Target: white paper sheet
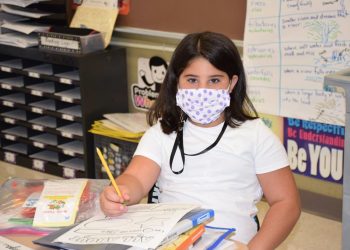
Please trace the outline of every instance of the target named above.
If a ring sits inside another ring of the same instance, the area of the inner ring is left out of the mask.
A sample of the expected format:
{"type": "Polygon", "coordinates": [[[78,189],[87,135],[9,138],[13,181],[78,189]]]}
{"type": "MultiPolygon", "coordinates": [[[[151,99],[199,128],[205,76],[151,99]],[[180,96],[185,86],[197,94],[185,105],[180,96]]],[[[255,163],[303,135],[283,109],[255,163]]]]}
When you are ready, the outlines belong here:
{"type": "Polygon", "coordinates": [[[18,32],[12,32],[14,33],[10,33],[0,34],[0,44],[4,44],[6,45],[18,47],[22,48],[26,48],[36,46],[38,45],[38,40],[37,35],[32,35],[34,34],[28,35],[22,34],[18,32]]]}
{"type": "Polygon", "coordinates": [[[80,224],[56,239],[55,242],[59,242],[85,245],[86,244],[98,244],[109,243],[122,244],[144,248],[156,248],[171,229],[180,219],[184,215],[188,212],[197,207],[196,205],[171,203],[162,203],[158,204],[140,204],[128,207],[128,212],[120,216],[111,218],[100,215],[94,217],[80,224]]]}
{"type": "Polygon", "coordinates": [[[0,3],[3,4],[9,4],[18,6],[22,7],[26,7],[32,4],[41,2],[46,1],[51,1],[49,0],[0,0],[0,3]]]}
{"type": "Polygon", "coordinates": [[[108,119],[110,121],[114,123],[118,126],[128,131],[136,133],[142,132],[146,131],[149,127],[149,126],[146,121],[146,113],[142,112],[138,112],[140,113],[117,113],[105,114],[104,117],[108,119]]]}
{"type": "Polygon", "coordinates": [[[24,250],[32,250],[32,249],[21,244],[8,239],[4,237],[0,236],[0,249],[7,249],[24,250]]]}
{"type": "MultiPolygon", "coordinates": [[[[19,21],[25,21],[29,19],[26,17],[24,17],[7,13],[1,10],[0,13],[0,24],[2,24],[5,20],[8,21],[18,22],[19,21]]],[[[11,1],[13,0],[9,0],[11,1]]]]}
{"type": "Polygon", "coordinates": [[[5,28],[19,32],[26,34],[29,34],[33,32],[40,32],[47,31],[49,30],[51,26],[47,25],[43,25],[31,23],[13,22],[5,21],[3,25],[1,27],[5,28]]]}
{"type": "Polygon", "coordinates": [[[1,5],[1,9],[5,12],[7,13],[14,14],[22,16],[34,18],[38,18],[46,16],[52,15],[53,13],[41,11],[36,11],[32,9],[28,9],[12,5],[2,4],[1,5]]]}

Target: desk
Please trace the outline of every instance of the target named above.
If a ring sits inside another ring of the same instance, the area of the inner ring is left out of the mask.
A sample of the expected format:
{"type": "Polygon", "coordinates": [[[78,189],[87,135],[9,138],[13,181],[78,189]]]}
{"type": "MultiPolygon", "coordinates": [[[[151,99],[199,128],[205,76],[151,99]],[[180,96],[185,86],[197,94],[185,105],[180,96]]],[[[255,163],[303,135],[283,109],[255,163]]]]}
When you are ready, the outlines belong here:
{"type": "Polygon", "coordinates": [[[49,248],[34,244],[32,241],[38,238],[40,238],[40,236],[35,236],[27,235],[29,236],[23,235],[10,235],[6,236],[3,236],[9,239],[19,243],[23,245],[31,248],[35,250],[48,250],[48,249],[52,250],[52,248],[49,248]]]}
{"type": "MultiPolygon", "coordinates": [[[[14,241],[31,248],[35,250],[51,250],[54,248],[49,248],[38,245],[32,243],[32,241],[40,237],[36,236],[33,236],[17,235],[16,236],[12,235],[10,236],[4,236],[7,238],[14,241]]],[[[247,248],[244,244],[235,241],[236,247],[233,249],[238,250],[246,250],[247,248]]]]}

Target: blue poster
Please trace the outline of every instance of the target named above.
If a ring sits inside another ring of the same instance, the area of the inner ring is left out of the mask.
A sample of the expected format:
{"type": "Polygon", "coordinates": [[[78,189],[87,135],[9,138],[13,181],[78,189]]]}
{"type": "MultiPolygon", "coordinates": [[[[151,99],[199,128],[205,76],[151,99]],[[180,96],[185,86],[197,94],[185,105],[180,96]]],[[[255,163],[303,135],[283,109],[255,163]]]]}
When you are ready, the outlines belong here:
{"type": "Polygon", "coordinates": [[[283,142],[288,154],[291,169],[295,173],[342,184],[343,179],[344,147],[345,126],[342,126],[291,118],[284,118],[284,133],[283,142]]]}

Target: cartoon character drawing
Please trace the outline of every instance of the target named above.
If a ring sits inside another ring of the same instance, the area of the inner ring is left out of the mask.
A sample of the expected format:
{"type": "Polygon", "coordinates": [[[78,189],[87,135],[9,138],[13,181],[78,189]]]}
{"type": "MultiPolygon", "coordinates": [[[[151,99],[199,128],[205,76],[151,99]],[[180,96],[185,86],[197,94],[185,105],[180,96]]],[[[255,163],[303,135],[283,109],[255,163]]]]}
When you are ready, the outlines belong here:
{"type": "Polygon", "coordinates": [[[166,61],[158,56],[153,56],[149,58],[138,58],[138,67],[137,71],[138,75],[138,83],[136,83],[131,85],[131,92],[133,104],[135,108],[140,110],[147,111],[153,104],[156,99],[157,99],[162,85],[166,74],[168,65],[166,61]]]}
{"type": "Polygon", "coordinates": [[[151,75],[153,82],[149,82],[146,77],[146,73],[145,71],[141,69],[139,73],[143,82],[149,87],[151,87],[155,84],[155,92],[159,93],[162,84],[165,77],[166,72],[168,66],[166,62],[163,58],[156,56],[154,56],[150,58],[149,63],[149,68],[151,72],[151,75]]]}
{"type": "Polygon", "coordinates": [[[54,209],[58,210],[64,208],[64,207],[66,203],[65,201],[61,200],[53,200],[49,202],[48,207],[51,210],[56,210],[54,209]]]}

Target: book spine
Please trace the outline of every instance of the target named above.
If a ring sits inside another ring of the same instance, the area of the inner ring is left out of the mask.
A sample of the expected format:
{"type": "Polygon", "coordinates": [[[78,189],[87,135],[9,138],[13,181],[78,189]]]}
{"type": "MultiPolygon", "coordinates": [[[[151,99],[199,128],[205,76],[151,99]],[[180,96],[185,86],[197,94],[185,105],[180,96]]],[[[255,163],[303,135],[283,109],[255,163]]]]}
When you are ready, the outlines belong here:
{"type": "Polygon", "coordinates": [[[186,239],[186,235],[184,235],[184,241],[175,249],[178,250],[187,250],[203,235],[205,231],[205,229],[204,225],[199,225],[199,226],[193,229],[191,233],[191,235],[190,233],[186,239]]]}

